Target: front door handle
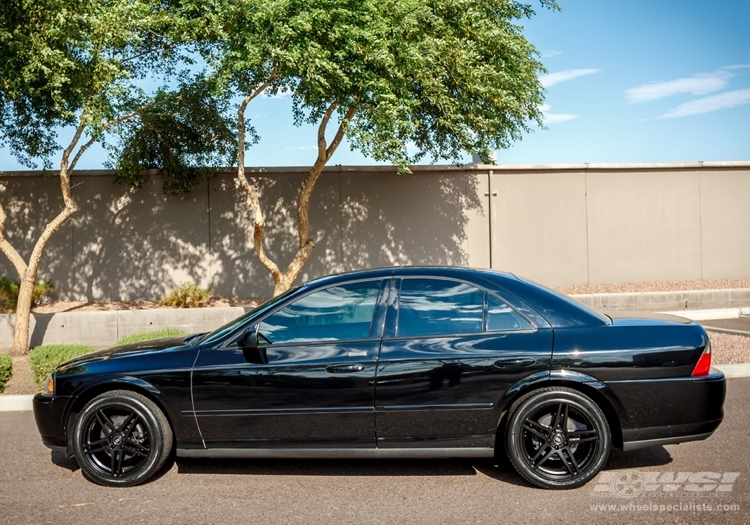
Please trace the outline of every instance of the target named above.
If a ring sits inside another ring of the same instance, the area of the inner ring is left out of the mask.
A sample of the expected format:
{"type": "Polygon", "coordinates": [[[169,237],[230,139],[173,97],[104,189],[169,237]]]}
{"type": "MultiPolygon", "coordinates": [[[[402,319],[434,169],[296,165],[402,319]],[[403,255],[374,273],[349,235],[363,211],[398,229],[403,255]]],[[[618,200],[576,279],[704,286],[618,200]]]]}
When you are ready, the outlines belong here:
{"type": "Polygon", "coordinates": [[[365,365],[361,364],[349,364],[347,365],[331,365],[325,368],[327,373],[335,374],[348,373],[354,373],[363,371],[365,369],[365,365]]]}
{"type": "Polygon", "coordinates": [[[497,360],[493,365],[498,368],[513,367],[527,367],[535,364],[535,360],[531,358],[508,357],[510,358],[504,358],[497,360]]]}

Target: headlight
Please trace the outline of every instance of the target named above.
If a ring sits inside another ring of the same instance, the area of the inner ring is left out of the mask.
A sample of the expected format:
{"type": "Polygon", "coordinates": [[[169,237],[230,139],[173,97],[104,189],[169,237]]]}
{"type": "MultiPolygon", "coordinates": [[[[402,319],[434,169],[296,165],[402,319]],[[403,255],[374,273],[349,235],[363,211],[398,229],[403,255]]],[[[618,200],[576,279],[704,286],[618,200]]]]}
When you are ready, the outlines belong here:
{"type": "Polygon", "coordinates": [[[43,393],[47,395],[54,395],[55,391],[55,388],[54,379],[51,374],[46,378],[45,382],[44,387],[43,393]]]}

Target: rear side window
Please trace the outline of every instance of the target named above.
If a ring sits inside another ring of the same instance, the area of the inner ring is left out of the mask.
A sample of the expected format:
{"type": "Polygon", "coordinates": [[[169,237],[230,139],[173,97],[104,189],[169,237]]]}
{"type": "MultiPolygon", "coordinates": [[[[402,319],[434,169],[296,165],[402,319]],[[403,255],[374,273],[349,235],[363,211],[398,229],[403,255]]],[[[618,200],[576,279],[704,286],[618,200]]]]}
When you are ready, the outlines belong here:
{"type": "Polygon", "coordinates": [[[487,294],[488,299],[487,304],[487,331],[505,331],[526,330],[533,329],[532,325],[505,302],[491,294],[487,294]]]}
{"type": "Polygon", "coordinates": [[[397,331],[398,337],[480,333],[482,328],[484,292],[467,284],[454,281],[435,279],[402,279],[399,307],[397,331]]]}

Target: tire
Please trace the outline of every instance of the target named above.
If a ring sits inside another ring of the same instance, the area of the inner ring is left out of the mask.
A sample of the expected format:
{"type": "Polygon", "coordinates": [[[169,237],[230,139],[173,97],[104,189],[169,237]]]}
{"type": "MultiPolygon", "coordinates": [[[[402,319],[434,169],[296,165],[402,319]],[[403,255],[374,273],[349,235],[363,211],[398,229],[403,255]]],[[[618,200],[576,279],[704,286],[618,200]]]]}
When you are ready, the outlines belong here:
{"type": "Polygon", "coordinates": [[[517,400],[510,409],[505,436],[505,444],[507,455],[512,465],[523,478],[534,485],[548,489],[569,489],[582,486],[598,474],[608,459],[611,448],[611,434],[606,418],[600,408],[590,399],[576,390],[560,387],[551,387],[532,392],[517,400]]]}
{"type": "Polygon", "coordinates": [[[133,486],[144,482],[156,474],[166,461],[172,448],[173,434],[168,421],[160,409],[149,399],[133,391],[117,390],[104,393],[87,403],[76,419],[73,428],[73,447],[76,460],[86,478],[100,485],[119,487],[133,486]]]}

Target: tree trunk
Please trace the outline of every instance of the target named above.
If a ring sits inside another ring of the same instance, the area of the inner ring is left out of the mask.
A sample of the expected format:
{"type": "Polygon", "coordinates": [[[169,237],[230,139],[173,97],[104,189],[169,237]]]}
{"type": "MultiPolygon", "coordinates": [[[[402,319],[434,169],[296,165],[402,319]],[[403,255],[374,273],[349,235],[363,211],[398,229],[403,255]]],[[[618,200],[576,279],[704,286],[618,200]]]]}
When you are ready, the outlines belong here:
{"type": "Polygon", "coordinates": [[[259,195],[246,178],[244,167],[245,128],[244,115],[247,104],[268,86],[268,82],[261,86],[245,99],[238,110],[238,142],[239,146],[238,165],[238,181],[248,195],[254,214],[254,246],[259,259],[271,275],[274,281],[273,297],[277,296],[289,290],[309,258],[315,246],[311,234],[309,219],[309,209],[312,192],[323,169],[339,145],[343,138],[349,123],[356,112],[356,97],[338,128],[335,136],[330,145],[326,144],[325,133],[328,123],[339,103],[332,103],[324,115],[319,125],[317,143],[318,155],[316,160],[302,184],[298,195],[297,210],[298,247],[297,252],[285,271],[281,271],[278,266],[266,254],[262,243],[265,222],[260,203],[259,195]]]}
{"type": "Polygon", "coordinates": [[[14,331],[14,341],[10,353],[13,356],[18,356],[26,354],[29,349],[30,318],[35,278],[30,282],[25,274],[21,279],[17,304],[14,331]]]}

